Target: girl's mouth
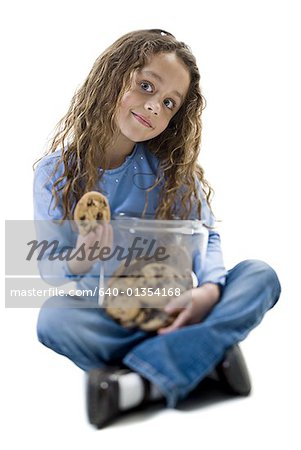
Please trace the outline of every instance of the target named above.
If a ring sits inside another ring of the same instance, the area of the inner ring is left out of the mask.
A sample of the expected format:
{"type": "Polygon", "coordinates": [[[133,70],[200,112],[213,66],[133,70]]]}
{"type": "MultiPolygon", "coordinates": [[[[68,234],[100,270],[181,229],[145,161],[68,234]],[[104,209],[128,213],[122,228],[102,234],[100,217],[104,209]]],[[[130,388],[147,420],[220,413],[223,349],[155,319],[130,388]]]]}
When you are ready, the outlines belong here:
{"type": "Polygon", "coordinates": [[[146,120],[139,115],[133,112],[132,113],[136,120],[146,127],[151,128],[152,128],[151,124],[146,120]]]}

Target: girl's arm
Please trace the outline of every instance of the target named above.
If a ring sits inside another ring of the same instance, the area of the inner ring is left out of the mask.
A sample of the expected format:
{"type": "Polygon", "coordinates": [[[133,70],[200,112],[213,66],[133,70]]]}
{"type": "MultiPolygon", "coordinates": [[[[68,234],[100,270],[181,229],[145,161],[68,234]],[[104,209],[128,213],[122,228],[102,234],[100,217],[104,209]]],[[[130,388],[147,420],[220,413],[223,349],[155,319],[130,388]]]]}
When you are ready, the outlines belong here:
{"type": "MultiPolygon", "coordinates": [[[[219,233],[214,229],[215,225],[215,219],[209,207],[198,179],[196,179],[198,189],[202,202],[202,219],[205,225],[209,227],[208,243],[205,260],[201,262],[201,256],[200,252],[196,252],[193,264],[195,264],[193,268],[198,278],[198,286],[208,283],[212,283],[217,284],[221,292],[226,282],[227,271],[225,267],[223,255],[221,247],[221,242],[219,233]]],[[[196,218],[196,210],[193,208],[192,214],[192,218],[196,218]]]]}
{"type": "MultiPolygon", "coordinates": [[[[213,229],[214,225],[214,218],[212,214],[201,189],[199,190],[202,201],[202,219],[207,226],[210,227],[205,261],[201,261],[201,251],[196,251],[193,262],[193,269],[197,276],[198,280],[198,287],[190,289],[178,297],[173,298],[165,308],[166,312],[178,315],[174,322],[169,326],[158,330],[158,334],[162,334],[170,332],[187,325],[198,323],[204,319],[219,301],[224,284],[225,286],[227,272],[225,268],[221,246],[219,233],[213,229]]],[[[190,219],[196,219],[195,209],[191,215],[190,219]]]]}
{"type": "Polygon", "coordinates": [[[38,264],[40,275],[46,282],[52,285],[57,286],[80,279],[83,275],[76,275],[72,273],[65,258],[58,259],[58,256],[70,249],[74,249],[76,242],[76,236],[71,227],[70,221],[64,221],[63,225],[56,224],[53,220],[60,220],[63,216],[62,206],[60,204],[53,210],[54,200],[51,190],[55,179],[60,175],[60,170],[55,174],[55,178],[49,178],[57,161],[57,157],[52,154],[47,156],[40,162],[35,171],[34,177],[33,192],[34,215],[36,234],[36,239],[41,246],[39,248],[41,251],[41,259],[38,264]]]}
{"type": "Polygon", "coordinates": [[[227,271],[225,268],[222,250],[221,245],[220,236],[218,232],[213,230],[209,230],[208,242],[206,255],[205,262],[201,261],[201,257],[200,253],[197,253],[194,260],[194,271],[196,274],[199,282],[198,287],[206,283],[213,283],[217,284],[221,292],[226,280],[227,271]]]}

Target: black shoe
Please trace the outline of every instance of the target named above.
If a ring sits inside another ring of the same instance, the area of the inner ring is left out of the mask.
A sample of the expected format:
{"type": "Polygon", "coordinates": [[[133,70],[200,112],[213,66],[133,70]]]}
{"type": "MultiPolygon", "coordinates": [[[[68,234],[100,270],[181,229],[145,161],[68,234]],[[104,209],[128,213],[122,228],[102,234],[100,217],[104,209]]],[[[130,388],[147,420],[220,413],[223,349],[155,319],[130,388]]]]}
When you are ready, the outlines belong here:
{"type": "MultiPolygon", "coordinates": [[[[119,376],[132,372],[130,369],[118,367],[106,367],[108,368],[97,369],[93,369],[88,373],[87,392],[87,411],[89,422],[94,425],[99,429],[106,425],[124,412],[119,409],[119,385],[118,380],[119,376]]],[[[142,407],[149,401],[149,382],[142,378],[144,385],[144,397],[137,408],[142,407]]],[[[132,408],[133,411],[136,408],[132,408]]]]}
{"type": "Polygon", "coordinates": [[[93,369],[88,373],[87,392],[87,411],[89,422],[99,428],[101,428],[120,414],[119,405],[119,391],[118,374],[130,372],[129,370],[116,367],[110,367],[102,369],[93,369]]]}
{"type": "Polygon", "coordinates": [[[220,381],[225,389],[229,392],[233,394],[245,396],[249,395],[251,391],[251,382],[248,370],[242,353],[239,346],[236,344],[227,350],[222,361],[217,365],[216,370],[220,381]]]}

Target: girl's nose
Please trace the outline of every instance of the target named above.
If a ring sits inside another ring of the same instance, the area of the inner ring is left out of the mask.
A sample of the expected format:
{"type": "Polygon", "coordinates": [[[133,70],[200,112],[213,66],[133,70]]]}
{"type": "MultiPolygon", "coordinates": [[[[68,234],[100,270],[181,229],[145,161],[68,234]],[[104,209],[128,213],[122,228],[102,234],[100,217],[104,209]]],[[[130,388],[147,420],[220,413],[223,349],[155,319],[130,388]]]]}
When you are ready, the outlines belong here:
{"type": "Polygon", "coordinates": [[[149,99],[145,104],[145,108],[146,110],[151,111],[156,115],[158,115],[160,112],[160,103],[154,99],[149,99]]]}

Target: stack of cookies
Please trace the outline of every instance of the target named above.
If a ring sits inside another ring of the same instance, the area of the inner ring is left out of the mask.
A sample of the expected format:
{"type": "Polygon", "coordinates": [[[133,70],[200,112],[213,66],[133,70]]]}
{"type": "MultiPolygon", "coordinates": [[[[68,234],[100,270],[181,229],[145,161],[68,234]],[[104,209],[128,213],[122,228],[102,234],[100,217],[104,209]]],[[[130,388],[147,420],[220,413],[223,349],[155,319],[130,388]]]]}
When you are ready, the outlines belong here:
{"type": "MultiPolygon", "coordinates": [[[[121,266],[116,270],[107,287],[111,288],[110,295],[105,295],[104,305],[108,314],[116,320],[122,325],[128,328],[139,328],[145,331],[154,331],[170,324],[174,321],[175,317],[166,313],[163,309],[172,298],[180,295],[193,286],[191,271],[187,269],[183,272],[176,269],[171,265],[161,262],[150,262],[146,263],[142,260],[135,261],[127,267],[121,266]]],[[[171,255],[171,250],[167,252],[171,255]]]]}

